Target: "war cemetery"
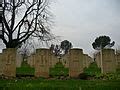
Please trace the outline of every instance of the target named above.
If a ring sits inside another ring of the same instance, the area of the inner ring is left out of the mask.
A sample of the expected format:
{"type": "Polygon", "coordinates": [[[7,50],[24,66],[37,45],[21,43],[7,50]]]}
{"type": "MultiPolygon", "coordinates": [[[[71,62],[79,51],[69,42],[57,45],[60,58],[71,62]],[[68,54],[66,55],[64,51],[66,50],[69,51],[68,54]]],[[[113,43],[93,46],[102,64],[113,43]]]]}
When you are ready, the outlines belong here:
{"type": "Polygon", "coordinates": [[[2,53],[0,53],[0,73],[1,79],[0,83],[2,90],[2,85],[9,85],[5,88],[11,88],[11,90],[15,88],[22,90],[22,88],[27,88],[33,90],[32,88],[38,89],[36,88],[46,89],[51,88],[52,90],[55,89],[55,90],[59,87],[61,87],[61,90],[63,89],[78,90],[83,87],[83,89],[93,89],[93,88],[97,89],[101,87],[110,90],[108,89],[115,90],[114,89],[118,90],[119,88],[119,78],[120,78],[118,70],[119,70],[120,54],[120,53],[115,53],[115,49],[103,49],[102,52],[102,60],[100,52],[96,53],[94,58],[96,58],[95,60],[86,54],[84,54],[82,49],[76,48],[74,48],[70,49],[69,53],[68,53],[61,58],[56,57],[52,52],[50,49],[45,48],[37,49],[35,54],[30,55],[25,61],[21,59],[23,58],[19,58],[20,56],[16,54],[16,49],[12,48],[6,48],[8,49],[4,49],[2,53]],[[72,82],[76,83],[76,85],[71,86],[72,82]],[[54,86],[55,83],[58,83],[63,86],[56,85],[54,86]],[[93,83],[97,83],[99,85],[92,85],[93,83]],[[24,87],[19,87],[22,83],[24,87]],[[89,85],[82,85],[83,83],[89,85]],[[104,84],[103,85],[103,86],[100,85],[104,84]],[[112,84],[114,83],[115,85],[112,84]],[[10,86],[13,85],[12,87],[10,86]]]}
{"type": "Polygon", "coordinates": [[[48,17],[52,15],[46,10],[48,9],[50,0],[0,0],[0,41],[5,47],[1,49],[0,56],[0,90],[120,90],[120,50],[114,49],[115,41],[111,42],[111,38],[109,36],[103,35],[96,37],[94,41],[90,44],[95,51],[90,55],[84,52],[84,49],[80,48],[75,48],[70,41],[66,40],[61,41],[59,44],[50,43],[52,44],[47,47],[41,48],[36,48],[32,51],[33,47],[31,47],[32,44],[35,48],[35,43],[32,42],[32,40],[43,42],[51,41],[54,39],[58,39],[50,32],[49,28],[46,24],[47,19],[49,21],[48,17]],[[23,16],[21,13],[22,10],[23,16]]]}

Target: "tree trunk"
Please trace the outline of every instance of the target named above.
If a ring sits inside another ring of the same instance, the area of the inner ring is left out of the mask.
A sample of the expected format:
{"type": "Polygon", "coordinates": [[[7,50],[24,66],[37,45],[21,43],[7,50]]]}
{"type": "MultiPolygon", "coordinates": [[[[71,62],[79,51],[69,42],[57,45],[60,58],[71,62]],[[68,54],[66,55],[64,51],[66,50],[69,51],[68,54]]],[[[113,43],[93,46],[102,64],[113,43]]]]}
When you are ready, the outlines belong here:
{"type": "Polygon", "coordinates": [[[6,46],[6,48],[16,48],[20,46],[22,44],[20,43],[19,42],[17,39],[13,39],[12,41],[7,43],[6,46]]]}

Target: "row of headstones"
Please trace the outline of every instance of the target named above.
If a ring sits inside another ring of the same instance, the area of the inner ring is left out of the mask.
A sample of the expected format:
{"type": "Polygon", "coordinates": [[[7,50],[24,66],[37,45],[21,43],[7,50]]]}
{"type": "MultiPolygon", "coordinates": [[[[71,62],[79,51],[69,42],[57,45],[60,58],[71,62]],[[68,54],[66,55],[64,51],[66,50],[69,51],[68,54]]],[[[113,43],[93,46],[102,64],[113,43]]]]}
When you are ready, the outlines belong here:
{"type": "Polygon", "coordinates": [[[120,66],[120,53],[115,53],[115,50],[113,49],[104,49],[102,50],[95,55],[95,59],[97,63],[98,67],[102,68],[101,69],[101,72],[104,73],[115,73],[118,68],[119,70],[120,66]]]}
{"type": "Polygon", "coordinates": [[[51,53],[50,49],[37,49],[36,52],[36,54],[31,55],[28,60],[28,64],[30,64],[30,66],[35,67],[35,76],[38,77],[49,77],[49,68],[54,67],[55,64],[60,61],[66,68],[69,68],[69,76],[72,77],[78,77],[80,73],[84,73],[83,72],[84,67],[88,67],[91,62],[92,62],[92,58],[86,54],[83,54],[83,50],[81,49],[71,49],[69,53],[62,57],[61,59],[56,57],[57,56],[54,56],[52,52],[51,53]]]}
{"type": "MultiPolygon", "coordinates": [[[[56,60],[54,56],[52,54],[51,56],[51,51],[48,49],[37,49],[37,51],[34,57],[35,59],[34,61],[35,65],[34,63],[35,71],[35,76],[38,77],[49,77],[49,68],[53,66],[54,65],[50,62],[55,62],[51,60],[56,60]]],[[[119,68],[120,60],[120,54],[115,54],[115,50],[111,49],[105,49],[101,51],[101,54],[99,53],[96,54],[96,60],[99,67],[101,67],[102,71],[102,73],[107,73],[116,72],[116,69],[119,68]]],[[[82,49],[71,49],[69,53],[66,57],[67,57],[67,61],[70,61],[68,62],[69,72],[69,76],[72,77],[78,77],[81,72],[82,74],[84,67],[87,67],[83,64],[88,63],[88,58],[91,59],[91,58],[84,54],[83,53],[82,49]],[[87,58],[86,60],[84,59],[87,58]]],[[[5,49],[4,48],[3,53],[0,54],[0,75],[2,75],[2,74],[6,76],[13,77],[17,76],[16,75],[16,49],[8,48],[10,49],[5,49]]]]}
{"type": "MultiPolygon", "coordinates": [[[[67,63],[66,67],[70,68],[69,69],[69,76],[72,77],[78,77],[80,73],[82,73],[85,66],[86,64],[86,68],[90,63],[92,61],[88,61],[92,59],[87,55],[85,53],[84,55],[82,49],[71,49],[69,53],[69,55],[68,53],[66,57],[67,59],[67,63]]],[[[57,63],[52,60],[56,60],[56,57],[54,55],[50,55],[52,54],[50,50],[48,49],[38,49],[37,48],[36,53],[34,56],[34,61],[35,65],[34,63],[35,71],[35,77],[49,77],[49,68],[54,66],[53,64],[57,63]]],[[[16,75],[16,49],[12,48],[7,48],[9,49],[5,49],[4,48],[3,53],[0,54],[0,75],[3,75],[9,77],[15,77],[16,75]]]]}

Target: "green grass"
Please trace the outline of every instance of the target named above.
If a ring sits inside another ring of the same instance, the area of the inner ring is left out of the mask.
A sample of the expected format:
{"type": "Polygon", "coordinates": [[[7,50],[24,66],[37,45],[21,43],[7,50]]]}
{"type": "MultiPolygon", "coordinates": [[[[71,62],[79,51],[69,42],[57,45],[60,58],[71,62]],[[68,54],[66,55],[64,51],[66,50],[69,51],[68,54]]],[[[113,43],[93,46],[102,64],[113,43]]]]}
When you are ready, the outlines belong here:
{"type": "Polygon", "coordinates": [[[72,79],[68,80],[51,80],[43,79],[39,79],[31,80],[25,79],[23,80],[0,80],[0,90],[120,90],[120,80],[112,80],[106,81],[96,80],[92,81],[88,80],[90,81],[86,80],[76,80],[72,79]]]}

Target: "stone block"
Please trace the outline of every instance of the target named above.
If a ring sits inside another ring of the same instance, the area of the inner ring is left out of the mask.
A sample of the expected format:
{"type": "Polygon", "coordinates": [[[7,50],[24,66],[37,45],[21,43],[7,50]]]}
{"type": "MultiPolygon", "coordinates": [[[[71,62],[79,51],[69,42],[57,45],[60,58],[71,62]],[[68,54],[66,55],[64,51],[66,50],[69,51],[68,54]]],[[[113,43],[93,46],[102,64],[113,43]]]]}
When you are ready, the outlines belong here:
{"type": "Polygon", "coordinates": [[[83,50],[81,49],[71,49],[69,53],[69,76],[74,78],[79,77],[80,73],[83,73],[83,67],[84,69],[83,64],[83,58],[84,54],[83,56],[83,50]]]}
{"type": "Polygon", "coordinates": [[[49,76],[49,63],[51,59],[51,54],[49,49],[37,49],[35,57],[35,77],[43,77],[48,78],[49,76]]]}
{"type": "Polygon", "coordinates": [[[116,68],[119,69],[120,69],[120,53],[117,52],[116,55],[116,68]]]}
{"type": "Polygon", "coordinates": [[[3,59],[3,55],[4,54],[0,53],[0,75],[3,75],[3,71],[5,64],[3,59]]]}
{"type": "Polygon", "coordinates": [[[115,50],[113,49],[103,49],[102,52],[102,62],[101,66],[102,64],[101,68],[102,66],[101,70],[102,68],[102,73],[115,73],[116,71],[116,63],[115,54],[115,50]]]}
{"type": "Polygon", "coordinates": [[[3,59],[5,62],[4,71],[3,69],[3,74],[7,77],[16,77],[16,49],[12,48],[7,48],[9,49],[4,49],[3,52],[3,59]]]}

